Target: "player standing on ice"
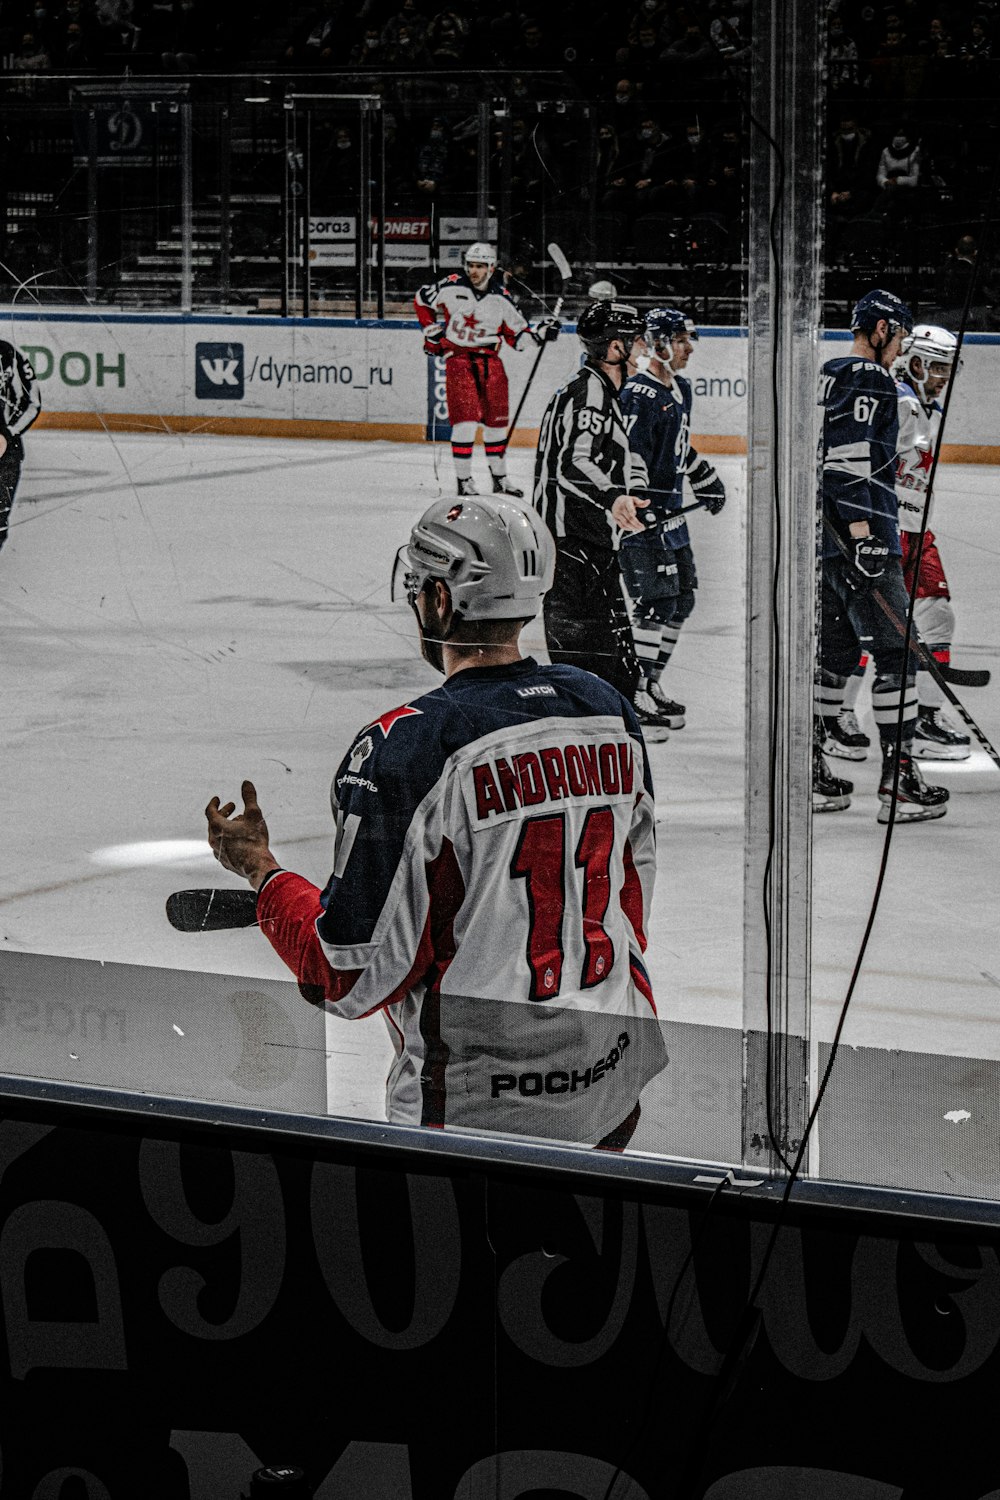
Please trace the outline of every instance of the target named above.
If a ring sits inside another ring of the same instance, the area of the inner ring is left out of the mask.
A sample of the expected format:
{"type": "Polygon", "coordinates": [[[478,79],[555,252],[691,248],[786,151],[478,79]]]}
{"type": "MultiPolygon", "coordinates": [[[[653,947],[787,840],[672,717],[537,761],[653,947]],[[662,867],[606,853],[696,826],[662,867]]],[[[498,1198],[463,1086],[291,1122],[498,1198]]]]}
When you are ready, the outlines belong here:
{"type": "Polygon", "coordinates": [[[694,610],[697,575],[685,516],[676,514],[683,502],[682,481],[686,474],[696,499],[716,516],[726,501],[725,489],[714,467],[691,446],[692,385],[680,372],[686,367],[698,335],[692,320],[677,308],[656,308],[646,314],[645,341],[650,358],[646,370],[628,377],[620,398],[633,460],[633,486],[651,502],[644,517],[645,531],[624,537],[619,556],[624,581],[632,606],[632,628],[641,677],[635,701],[643,724],[656,714],[673,729],[684,727],[685,706],[665,696],[659,682],[675,648],[682,625],[694,610]],[[645,478],[636,478],[637,464],[644,468],[645,478]]]}
{"type": "Polygon", "coordinates": [[[477,425],[482,423],[484,444],[494,492],[520,497],[524,493],[507,478],[506,461],[509,414],[508,380],[499,352],[504,342],[514,347],[526,336],[538,344],[557,338],[560,324],[555,318],[544,318],[532,327],[512,300],[496,268],[496,254],[491,246],[477,241],[464,254],[464,272],[452,274],[420,288],[415,297],[415,310],[424,334],[424,353],[445,358],[446,393],[458,494],[464,496],[478,493],[472,478],[472,457],[477,425]]]}
{"type": "Polygon", "coordinates": [[[332,800],[337,829],[333,872],[324,891],[277,864],[252,782],[243,782],[244,812],[213,797],[206,810],[211,846],[222,864],[255,887],[259,926],[296,976],[303,997],[332,1014],[355,1020],[382,1010],[396,1051],[387,1084],[387,1116],[392,1123],[493,1130],[623,1149],[639,1121],[639,1092],[667,1063],[643,958],[655,867],[653,797],[641,733],[630,705],[610,685],[575,667],[539,664],[520,655],[519,631],[537,612],[553,571],[553,540],[538,517],[508,499],[437,502],[420,518],[400,556],[425,658],[445,675],[442,686],[379,718],[356,735],[333,780],[332,800]]]}
{"type": "MultiPolygon", "coordinates": [[[[929,521],[933,498],[928,489],[943,413],[940,398],[953,374],[958,345],[956,336],[942,327],[920,323],[903,343],[901,354],[892,367],[899,394],[900,435],[896,479],[904,581],[908,591],[912,591],[918,536],[927,511],[927,522],[916,585],[914,623],[925,646],[942,668],[948,668],[956,620],[948,583],[929,521]]],[[[945,695],[928,670],[917,672],[918,714],[912,754],[921,759],[961,760],[970,757],[970,738],[955,728],[944,710],[945,695]]]]}
{"type": "MultiPolygon", "coordinates": [[[[898,505],[904,581],[908,591],[912,591],[916,543],[926,509],[933,503],[927,491],[943,413],[939,399],[953,372],[958,342],[954,334],[936,325],[921,324],[904,340],[901,354],[891,369],[897,383],[899,432],[895,486],[898,505]]],[[[943,668],[948,668],[955,621],[949,589],[933,531],[926,529],[914,606],[914,623],[926,648],[943,668]]],[[[913,754],[918,759],[964,760],[970,756],[970,739],[948,719],[943,691],[930,673],[921,668],[917,674],[918,711],[913,754]]],[[[843,707],[836,724],[828,727],[825,752],[844,759],[864,760],[870,739],[860,728],[854,711],[866,664],[864,658],[848,681],[843,707]]]]}
{"type": "Polygon", "coordinates": [[[945,788],[925,785],[911,754],[917,713],[915,657],[905,657],[903,638],[872,597],[876,589],[899,621],[906,621],[909,600],[903,579],[895,481],[899,426],[896,385],[889,371],[915,321],[908,307],[892,293],[877,288],[861,297],[852,312],[853,344],[849,355],[827,361],[822,370],[821,403],[824,407],[822,446],[821,622],[816,690],[816,731],[813,754],[813,808],[820,812],[849,807],[852,782],[832,775],[822,753],[823,740],[839,717],[847,681],[865,650],[874,658],[877,673],[871,699],[882,751],[879,822],[890,820],[901,698],[903,707],[895,818],[902,823],[943,817],[949,793],[945,788]]]}
{"type": "MultiPolygon", "coordinates": [[[[542,418],[535,467],[533,503],[556,538],[555,580],[544,604],[545,631],[550,660],[582,667],[605,679],[633,702],[640,675],[622,589],[618,550],[622,533],[644,530],[637,507],[647,508],[649,501],[631,494],[632,460],[618,393],[640,350],[644,321],[634,306],[600,299],[587,306],[578,318],[577,333],[588,356],[579,371],[553,395],[542,418]]],[[[666,739],[670,730],[662,716],[638,714],[651,741],[666,739]]]]}
{"type": "Polygon", "coordinates": [[[19,480],[24,454],[23,435],[35,420],[41,409],[37,380],[29,360],[9,342],[0,340],[0,549],[6,543],[9,529],[9,519],[19,480]]]}

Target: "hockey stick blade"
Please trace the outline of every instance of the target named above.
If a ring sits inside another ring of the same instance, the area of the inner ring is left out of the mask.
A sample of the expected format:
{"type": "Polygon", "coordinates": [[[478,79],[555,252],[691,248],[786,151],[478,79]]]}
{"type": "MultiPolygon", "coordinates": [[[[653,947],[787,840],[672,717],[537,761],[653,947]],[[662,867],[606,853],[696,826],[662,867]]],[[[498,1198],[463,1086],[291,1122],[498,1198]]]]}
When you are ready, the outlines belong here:
{"type": "Polygon", "coordinates": [[[964,669],[949,665],[941,667],[941,674],[947,682],[960,686],[979,688],[987,687],[991,680],[991,673],[989,669],[964,669]]]}
{"type": "Polygon", "coordinates": [[[547,247],[547,251],[561,278],[565,283],[571,279],[572,273],[568,259],[556,243],[549,243],[547,247]]]}
{"type": "Polygon", "coordinates": [[[239,890],[206,888],[183,890],[172,893],[166,900],[166,915],[172,927],[183,932],[204,932],[257,926],[256,908],[257,894],[252,890],[239,890]]]}

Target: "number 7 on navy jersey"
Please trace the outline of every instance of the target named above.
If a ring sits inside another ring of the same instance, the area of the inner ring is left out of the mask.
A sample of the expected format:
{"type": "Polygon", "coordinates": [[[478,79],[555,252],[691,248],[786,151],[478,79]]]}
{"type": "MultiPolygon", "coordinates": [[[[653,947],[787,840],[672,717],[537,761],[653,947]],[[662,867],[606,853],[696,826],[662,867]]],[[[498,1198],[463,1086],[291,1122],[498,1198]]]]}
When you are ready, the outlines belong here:
{"type": "Polygon", "coordinates": [[[558,997],[561,988],[567,936],[564,922],[579,920],[584,956],[579,986],[588,989],[604,981],[614,964],[614,946],[603,924],[611,896],[610,865],[614,842],[614,814],[608,806],[588,810],[574,856],[574,871],[565,870],[566,813],[544,815],[526,819],[510,867],[511,878],[525,880],[529,917],[526,953],[531,978],[529,999],[546,1000],[558,997]],[[575,870],[583,871],[578,891],[575,870]]]}

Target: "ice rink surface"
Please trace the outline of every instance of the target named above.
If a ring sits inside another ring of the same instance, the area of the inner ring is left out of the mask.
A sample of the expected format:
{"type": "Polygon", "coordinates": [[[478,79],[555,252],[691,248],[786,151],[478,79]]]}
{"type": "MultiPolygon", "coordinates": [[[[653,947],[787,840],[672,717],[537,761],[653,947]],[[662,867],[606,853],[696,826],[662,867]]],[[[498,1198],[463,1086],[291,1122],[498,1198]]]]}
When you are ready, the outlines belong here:
{"type": "MultiPolygon", "coordinates": [[[[163,899],[176,887],[240,883],[219,869],[204,844],[204,804],[212,794],[235,799],[244,776],[255,781],[279,859],[323,885],[331,862],[330,778],[355,729],[438,680],[420,659],[409,609],[388,599],[391,559],[425,505],[453,489],[449,452],[411,445],[37,431],[31,435],[10,541],[0,557],[2,744],[6,845],[0,880],[0,938],[4,949],[256,977],[289,977],[256,930],[188,936],[168,928],[163,899]]],[[[688,726],[649,750],[657,796],[659,870],[648,957],[661,1015],[735,1028],[742,1021],[745,485],[742,460],[719,459],[730,501],[719,517],[695,514],[691,528],[701,584],[697,609],[682,636],[664,686],[688,706],[688,726]]],[[[942,821],[896,828],[881,907],[845,1031],[844,1043],[1000,1059],[1000,773],[982,751],[961,764],[924,763],[924,775],[951,788],[949,813],[942,821]]],[[[857,782],[851,809],[814,820],[814,1037],[831,1036],[868,915],[885,831],[876,823],[877,754],[834,768],[857,782]]],[[[940,471],[935,527],[958,613],[955,664],[993,667],[991,687],[962,693],[992,743],[1000,745],[1000,619],[995,582],[1000,555],[997,469],[955,465],[940,471]]],[[[341,1067],[353,1070],[346,1108],[378,1116],[388,1045],[379,1018],[353,1025],[338,1047],[341,1067]]],[[[532,454],[514,449],[511,473],[529,489],[532,454]]],[[[544,653],[540,621],[525,633],[529,648],[544,653]]]]}

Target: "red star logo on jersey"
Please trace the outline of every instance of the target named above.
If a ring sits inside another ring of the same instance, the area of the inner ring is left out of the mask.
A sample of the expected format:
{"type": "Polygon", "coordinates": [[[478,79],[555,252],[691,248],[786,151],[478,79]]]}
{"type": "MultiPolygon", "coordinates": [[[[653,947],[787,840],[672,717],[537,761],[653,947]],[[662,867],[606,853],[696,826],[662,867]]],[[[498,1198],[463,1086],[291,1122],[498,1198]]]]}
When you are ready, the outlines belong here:
{"type": "Polygon", "coordinates": [[[473,312],[464,316],[462,320],[462,326],[465,330],[474,331],[480,327],[476,314],[473,312]]]}
{"type": "Polygon", "coordinates": [[[933,463],[933,453],[928,449],[921,451],[919,460],[917,466],[918,470],[928,472],[932,469],[933,463]]]}
{"type": "Polygon", "coordinates": [[[388,711],[365,727],[369,729],[380,728],[384,738],[387,738],[394,724],[400,720],[412,716],[419,716],[422,712],[408,705],[404,705],[388,711]]]}

